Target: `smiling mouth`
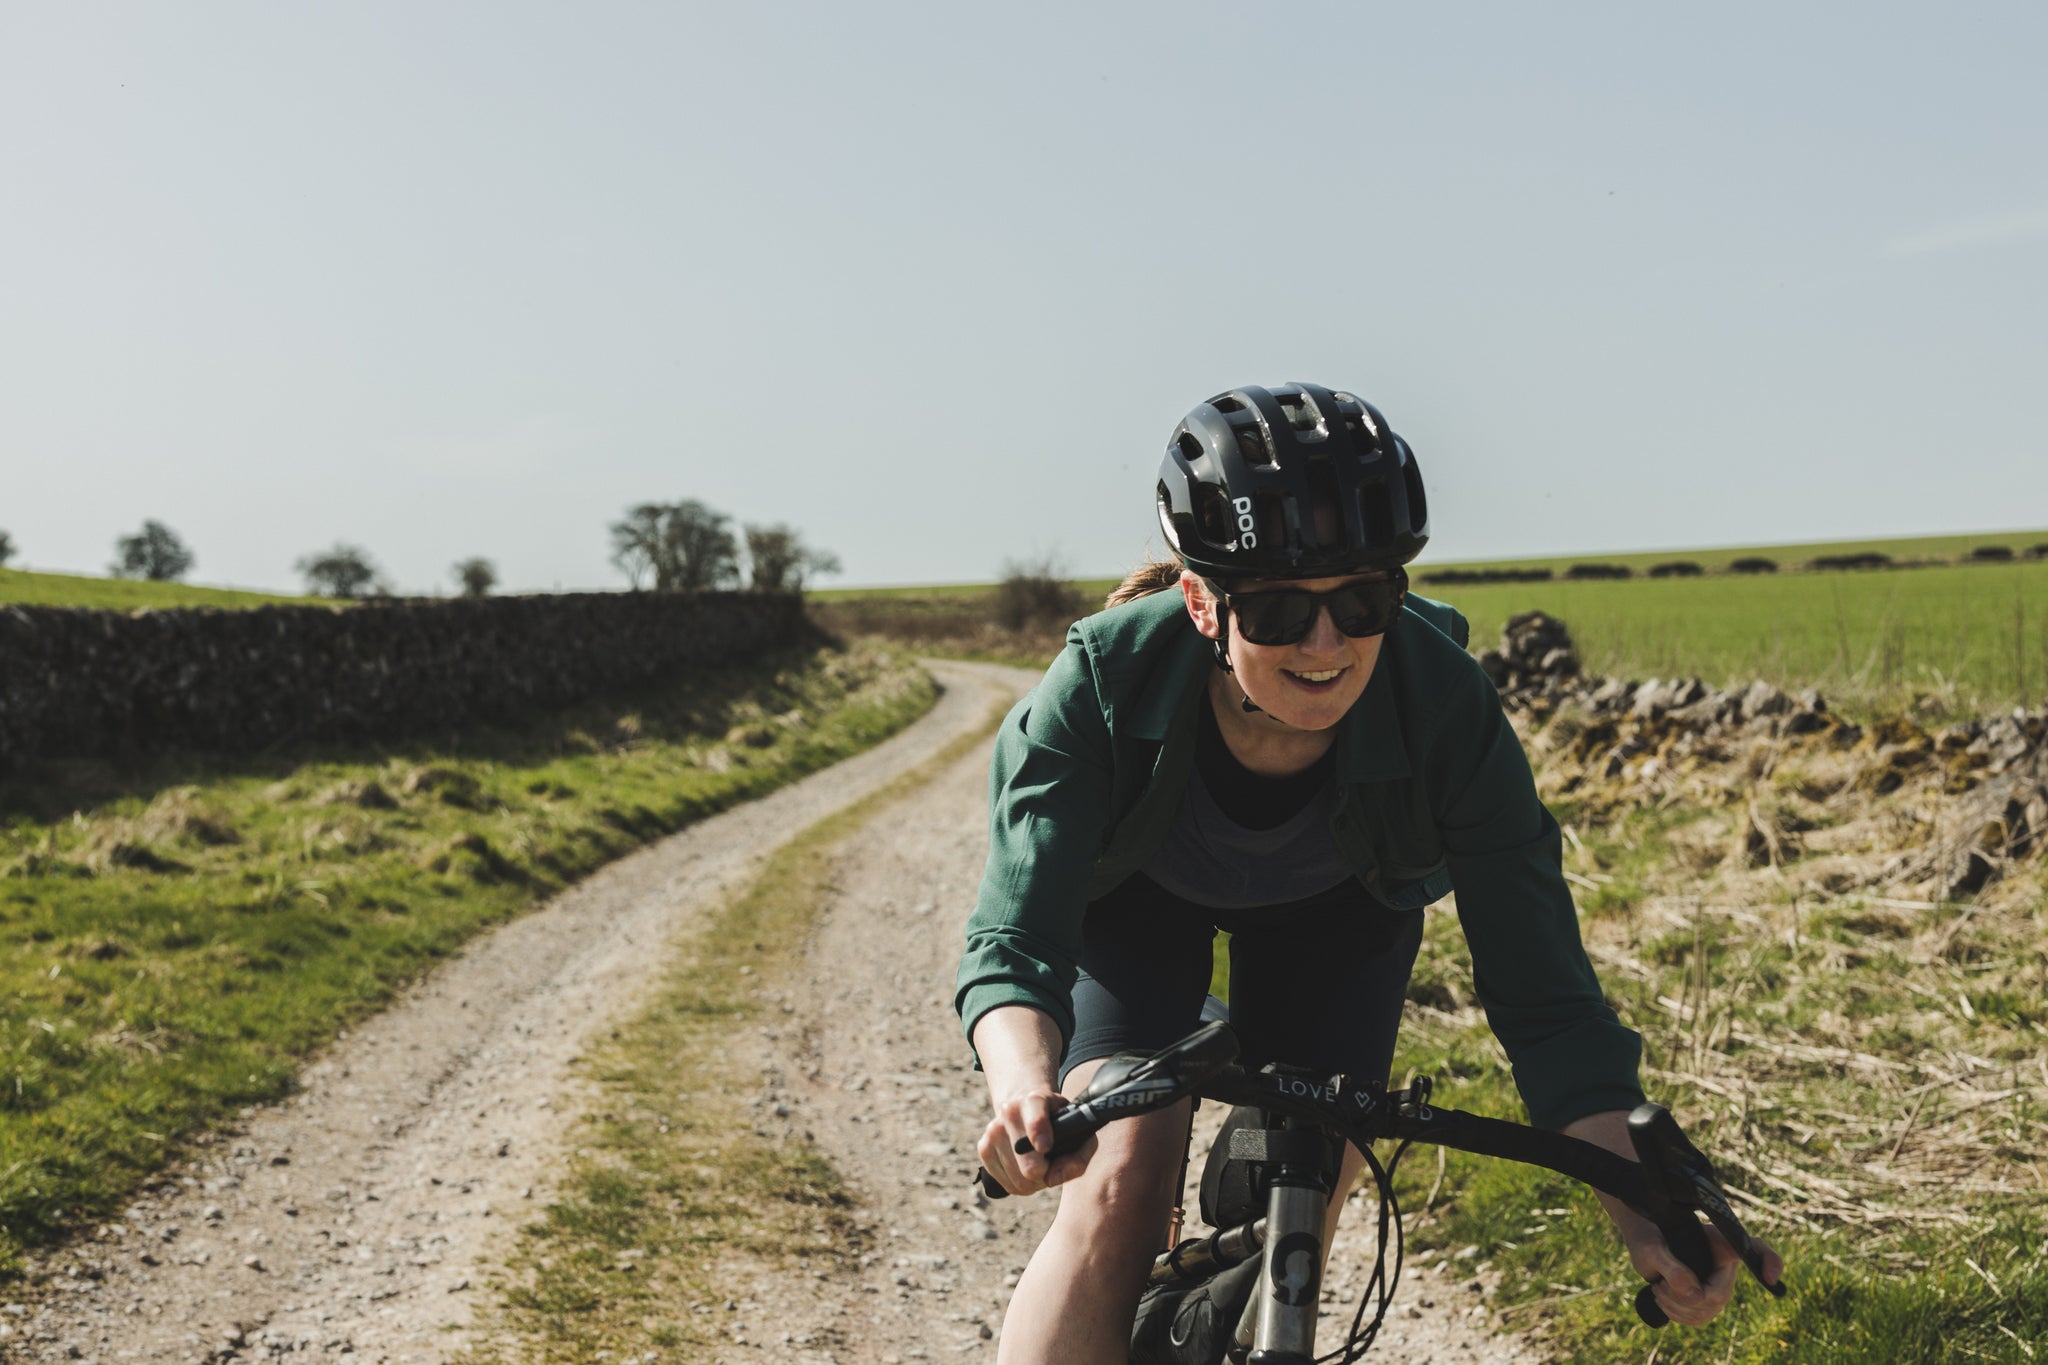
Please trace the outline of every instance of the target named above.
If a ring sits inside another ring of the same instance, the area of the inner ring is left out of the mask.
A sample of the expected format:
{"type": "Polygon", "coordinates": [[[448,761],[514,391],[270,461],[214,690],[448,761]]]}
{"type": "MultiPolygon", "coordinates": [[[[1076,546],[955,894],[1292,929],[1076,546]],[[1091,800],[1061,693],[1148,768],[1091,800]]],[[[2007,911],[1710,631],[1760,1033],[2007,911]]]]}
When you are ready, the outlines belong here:
{"type": "Polygon", "coordinates": [[[1326,670],[1310,671],[1283,670],[1290,678],[1314,685],[1322,685],[1334,681],[1347,670],[1343,668],[1326,670]]]}

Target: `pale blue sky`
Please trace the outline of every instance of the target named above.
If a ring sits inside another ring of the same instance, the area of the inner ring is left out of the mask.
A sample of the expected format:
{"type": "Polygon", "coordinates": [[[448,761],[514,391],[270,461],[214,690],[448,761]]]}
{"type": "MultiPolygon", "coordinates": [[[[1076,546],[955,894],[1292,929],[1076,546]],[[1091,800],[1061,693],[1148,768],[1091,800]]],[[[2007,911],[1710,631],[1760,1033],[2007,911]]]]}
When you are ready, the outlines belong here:
{"type": "Polygon", "coordinates": [[[364,544],[405,590],[445,587],[451,560],[490,555],[511,587],[615,586],[605,528],[629,502],[698,497],[744,521],[788,520],[842,556],[850,583],[988,579],[1007,557],[1055,553],[1077,572],[1115,573],[1157,542],[1149,497],[1160,448],[1183,410],[1222,387],[1303,377],[1367,394],[1419,451],[1442,559],[2048,526],[2048,446],[2038,414],[2048,359],[2048,10],[2038,5],[1043,5],[33,4],[0,0],[0,520],[32,567],[99,571],[116,535],[157,516],[191,542],[202,581],[289,588],[295,558],[340,538],[364,544]]]}

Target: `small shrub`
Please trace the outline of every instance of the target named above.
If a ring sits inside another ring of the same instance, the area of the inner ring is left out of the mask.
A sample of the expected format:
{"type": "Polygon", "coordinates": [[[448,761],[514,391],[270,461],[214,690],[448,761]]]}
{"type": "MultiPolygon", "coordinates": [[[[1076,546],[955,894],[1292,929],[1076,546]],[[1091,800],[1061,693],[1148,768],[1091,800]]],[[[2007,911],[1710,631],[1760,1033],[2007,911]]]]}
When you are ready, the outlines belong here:
{"type": "Polygon", "coordinates": [[[2029,547],[2025,553],[2028,559],[2048,559],[2048,543],[2040,543],[2029,547]]]}
{"type": "Polygon", "coordinates": [[[1589,563],[1573,564],[1566,570],[1565,578],[1573,580],[1612,580],[1627,579],[1633,577],[1633,572],[1628,566],[1615,564],[1589,563]]]}
{"type": "Polygon", "coordinates": [[[1553,580],[1554,571],[1548,567],[1530,568],[1443,569],[1421,572],[1416,581],[1427,584],[1477,584],[1543,582],[1553,580]]]}
{"type": "Polygon", "coordinates": [[[1997,545],[1984,545],[1975,547],[1970,552],[1968,558],[1970,562],[2010,562],[2015,558],[2013,550],[2009,546],[1997,545]]]}
{"type": "Polygon", "coordinates": [[[1699,576],[1705,573],[1701,565],[1688,561],[1675,561],[1655,565],[1648,571],[1648,575],[1653,578],[1686,577],[1699,576]]]}
{"type": "Polygon", "coordinates": [[[1729,572],[1739,574],[1764,574],[1778,572],[1778,566],[1775,560],[1759,556],[1748,556],[1735,559],[1728,566],[1729,572]]]}
{"type": "Polygon", "coordinates": [[[999,625],[1011,630],[1022,630],[1037,626],[1065,626],[1081,614],[1085,608],[1080,592],[1062,576],[1056,563],[1049,558],[1030,562],[1005,564],[1004,575],[996,590],[992,613],[999,625]]]}
{"type": "Polygon", "coordinates": [[[1821,556],[1809,561],[1808,568],[1817,571],[1831,571],[1887,568],[1892,565],[1891,556],[1880,552],[1865,552],[1856,554],[1821,556]]]}
{"type": "Polygon", "coordinates": [[[458,562],[451,567],[451,573],[465,597],[480,598],[488,595],[498,580],[497,570],[489,558],[473,557],[458,562]]]}
{"type": "Polygon", "coordinates": [[[295,568],[304,578],[308,591],[311,595],[356,599],[383,591],[378,571],[366,552],[358,547],[337,543],[328,550],[305,556],[296,561],[295,568]]]}

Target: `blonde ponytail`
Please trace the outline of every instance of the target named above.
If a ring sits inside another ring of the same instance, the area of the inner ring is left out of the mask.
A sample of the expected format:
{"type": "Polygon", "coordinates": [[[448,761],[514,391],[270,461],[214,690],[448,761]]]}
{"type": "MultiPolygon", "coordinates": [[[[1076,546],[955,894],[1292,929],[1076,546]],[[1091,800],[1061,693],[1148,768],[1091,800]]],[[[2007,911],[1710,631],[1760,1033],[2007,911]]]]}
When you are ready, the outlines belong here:
{"type": "Polygon", "coordinates": [[[1137,567],[1109,594],[1105,606],[1112,608],[1177,586],[1184,567],[1178,558],[1170,556],[1162,560],[1148,560],[1137,567]]]}

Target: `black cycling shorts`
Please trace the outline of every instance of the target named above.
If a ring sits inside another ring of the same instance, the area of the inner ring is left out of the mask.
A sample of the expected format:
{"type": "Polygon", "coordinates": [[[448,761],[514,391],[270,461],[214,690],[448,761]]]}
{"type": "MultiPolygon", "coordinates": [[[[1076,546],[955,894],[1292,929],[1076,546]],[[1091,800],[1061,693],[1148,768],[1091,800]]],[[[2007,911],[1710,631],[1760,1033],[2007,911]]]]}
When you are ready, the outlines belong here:
{"type": "Polygon", "coordinates": [[[1387,1079],[1410,972],[1421,941],[1422,912],[1389,909],[1354,879],[1304,900],[1236,912],[1195,906],[1137,873],[1088,906],[1073,1004],[1076,1026],[1061,1067],[1061,1083],[1076,1065],[1126,1050],[1154,1051],[1196,1028],[1212,975],[1213,938],[1218,929],[1230,933],[1230,1018],[1243,1047],[1239,1062],[1252,1066],[1274,1061],[1365,1079],[1387,1079]]]}

